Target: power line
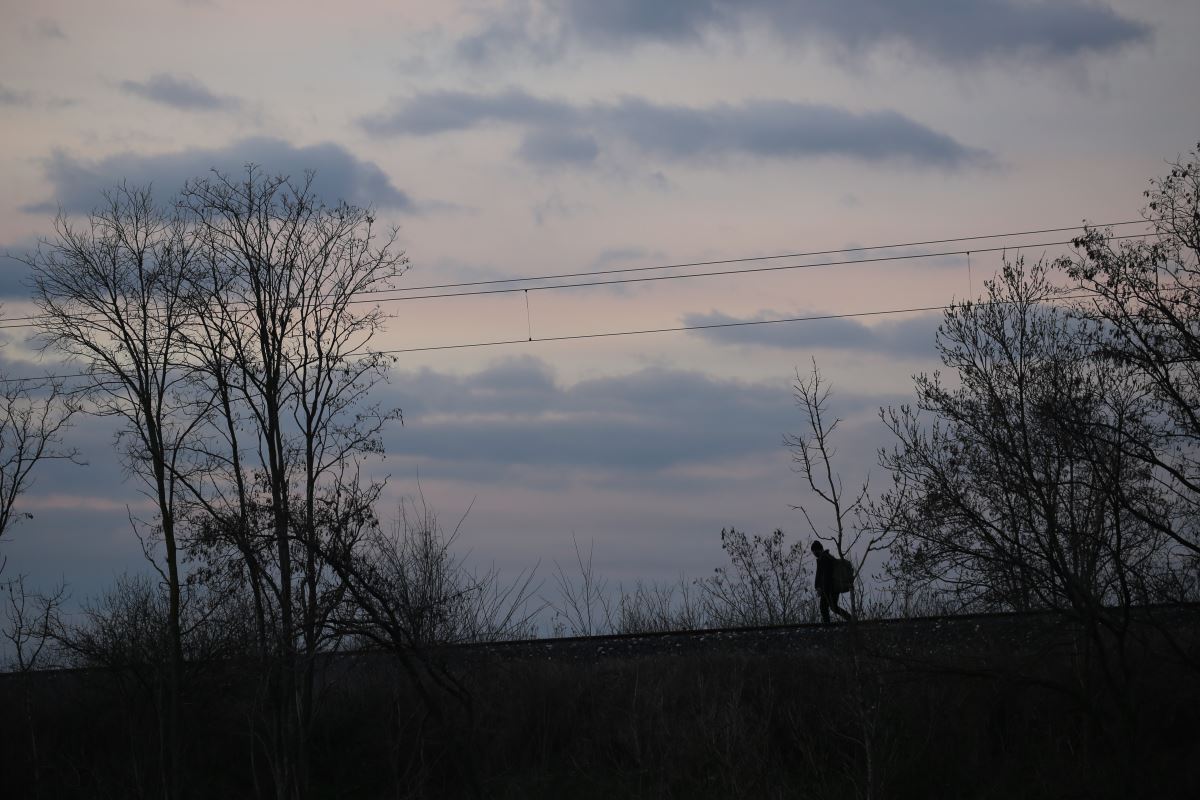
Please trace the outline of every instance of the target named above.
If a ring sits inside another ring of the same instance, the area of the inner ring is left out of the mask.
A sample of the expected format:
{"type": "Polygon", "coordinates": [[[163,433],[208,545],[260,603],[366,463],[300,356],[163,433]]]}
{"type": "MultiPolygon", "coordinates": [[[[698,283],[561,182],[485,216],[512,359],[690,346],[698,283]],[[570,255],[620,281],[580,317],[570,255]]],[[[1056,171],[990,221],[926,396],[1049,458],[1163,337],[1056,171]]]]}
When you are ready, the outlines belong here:
{"type": "MultiPolygon", "coordinates": [[[[766,320],[751,320],[622,331],[615,331],[481,342],[397,349],[377,351],[381,354],[388,355],[497,346],[503,345],[568,341],[716,329],[869,317],[949,310],[954,304],[817,315],[766,320]]],[[[1095,293],[1071,295],[1063,295],[1052,299],[1056,301],[1095,298],[1095,293]]],[[[979,307],[1011,304],[1015,301],[980,301],[972,304],[979,307]]]]}
{"type": "MultiPolygon", "coordinates": [[[[1086,223],[1074,226],[1028,230],[869,246],[860,246],[844,248],[688,262],[651,266],[615,268],[610,269],[534,276],[515,277],[366,291],[361,294],[396,292],[411,292],[510,283],[565,279],[569,278],[687,268],[828,255],[962,242],[1080,230],[1086,227],[1097,229],[1143,224],[1153,224],[1156,220],[1141,219],[1103,223],[1086,223]]],[[[976,248],[973,252],[985,252],[976,248]]]]}
{"type": "MultiPolygon", "coordinates": [[[[398,302],[552,290],[677,280],[795,270],[845,265],[851,265],[932,258],[1013,250],[1042,248],[1072,244],[1072,240],[1064,240],[992,247],[925,253],[894,255],[846,260],[835,260],[803,264],[778,265],[671,275],[659,275],[625,278],[603,281],[594,281],[527,287],[513,287],[399,297],[392,297],[347,301],[353,303],[398,302]]],[[[1104,237],[1106,241],[1118,241],[1128,239],[1141,239],[1153,234],[1131,234],[1123,236],[1104,237]]]]}
{"type": "MultiPolygon", "coordinates": [[[[828,261],[809,264],[769,266],[738,270],[721,270],[689,274],[639,277],[522,288],[507,288],[355,301],[350,303],[400,301],[495,294],[547,290],[734,275],[821,267],[931,258],[1046,247],[1073,244],[1072,240],[926,253],[893,255],[861,259],[828,261]]],[[[1105,228],[1136,224],[1150,224],[1154,220],[1127,221],[972,236],[885,245],[674,264],[533,277],[525,277],[362,292],[368,294],[386,291],[419,291],[425,289],[462,287],[508,282],[519,282],[604,274],[614,274],[699,266],[741,263],[796,257],[886,249],[1076,230],[1086,227],[1105,228]]],[[[930,306],[765,320],[744,321],[624,331],[615,331],[532,338],[530,327],[527,338],[377,351],[387,355],[496,346],[512,344],[567,341],[712,329],[889,315],[945,310],[949,305],[930,306]]],[[[90,372],[9,378],[0,378],[0,384],[58,380],[89,377],[90,372]]],[[[44,315],[0,318],[0,322],[45,319],[44,315]]],[[[1153,233],[1105,237],[1107,241],[1142,238],[1153,233]]],[[[1085,299],[1094,295],[1063,295],[1058,300],[1085,299]]],[[[0,329],[35,326],[31,324],[0,325],[0,329]]],[[[978,301],[975,305],[991,305],[996,303],[978,301]]]]}
{"type": "MultiPolygon", "coordinates": [[[[1151,224],[1156,221],[1142,219],[1102,223],[1085,223],[1078,225],[887,244],[701,261],[683,262],[673,264],[527,276],[360,291],[357,295],[370,295],[427,291],[511,283],[519,283],[711,266],[891,249],[1073,231],[1089,227],[1096,229],[1151,224]]],[[[798,269],[826,266],[966,254],[966,249],[939,253],[915,254],[867,259],[830,261],[814,264],[718,271],[688,275],[576,283],[531,288],[535,290],[587,287],[609,283],[613,284],[767,271],[781,269],[798,269]]],[[[516,287],[468,292],[452,292],[408,298],[403,297],[383,298],[387,300],[425,299],[507,293],[522,290],[516,287]]],[[[44,319],[44,314],[16,317],[0,317],[0,329],[33,326],[2,324],[13,322],[33,322],[44,319]]],[[[1013,248],[1055,246],[1069,244],[1073,241],[1018,245],[1013,248]]],[[[975,248],[970,252],[992,252],[1009,249],[1009,247],[975,248]]],[[[1139,238],[1139,234],[1109,238],[1109,240],[1139,238]]],[[[376,302],[372,300],[359,300],[352,303],[376,302]]]]}
{"type": "MultiPolygon", "coordinates": [[[[833,260],[813,263],[777,265],[670,275],[656,275],[527,287],[511,287],[395,297],[348,300],[346,304],[362,304],[388,302],[398,302],[507,294],[534,291],[597,287],[604,286],[766,273],[846,265],[852,265],[935,258],[1023,249],[1035,249],[1073,244],[1073,239],[1047,242],[1040,242],[928,253],[889,255],[857,259],[833,260]]],[[[37,322],[15,322],[19,320],[45,320],[45,315],[24,317],[0,318],[0,323],[12,321],[16,324],[0,324],[0,329],[37,327],[37,322]]],[[[1145,238],[1148,234],[1127,234],[1129,235],[1105,237],[1107,241],[1145,238]]],[[[381,293],[385,291],[418,291],[419,286],[406,289],[364,291],[358,294],[381,293]]],[[[781,258],[786,256],[769,256],[736,260],[740,262],[781,258]]],[[[664,267],[632,269],[664,269],[664,267]]],[[[510,280],[533,280],[524,278],[510,280]]]]}
{"type": "MultiPolygon", "coordinates": [[[[829,320],[873,317],[947,310],[955,304],[864,311],[762,320],[749,320],[621,331],[608,331],[579,334],[500,340],[373,351],[380,355],[397,355],[422,352],[468,349],[531,343],[545,343],[705,330],[809,322],[829,320]]],[[[12,378],[0,378],[0,383],[10,383],[30,381],[63,380],[71,378],[89,377],[90,373],[67,374],[12,378]]],[[[1061,295],[1052,299],[1058,301],[1094,298],[1096,294],[1090,293],[1061,295]]],[[[973,305],[981,307],[1011,304],[1015,301],[972,301],[973,305]]]]}

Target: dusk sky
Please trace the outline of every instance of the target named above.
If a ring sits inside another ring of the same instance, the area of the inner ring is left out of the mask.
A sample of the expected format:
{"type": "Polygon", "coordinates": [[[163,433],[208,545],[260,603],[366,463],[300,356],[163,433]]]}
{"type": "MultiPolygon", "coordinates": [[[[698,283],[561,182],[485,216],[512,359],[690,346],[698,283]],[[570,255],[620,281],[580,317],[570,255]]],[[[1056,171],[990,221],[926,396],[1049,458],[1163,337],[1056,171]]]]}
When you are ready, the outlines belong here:
{"type": "MultiPolygon", "coordinates": [[[[324,198],[368,205],[396,226],[412,266],[400,288],[876,246],[1138,219],[1145,183],[1199,140],[1200,4],[1192,0],[858,0],[733,0],[286,3],[212,0],[6,3],[0,35],[0,253],[24,254],[49,233],[56,210],[82,215],[117,181],[147,184],[165,201],[189,178],[254,162],[273,174],[314,170],[324,198]]],[[[935,369],[937,313],[914,313],[681,332],[400,353],[382,398],[403,409],[405,422],[387,433],[388,505],[418,487],[451,524],[473,502],[461,541],[472,562],[515,569],[541,562],[541,576],[572,557],[572,537],[594,548],[596,567],[614,581],[702,576],[723,561],[718,534],[723,525],[810,538],[794,505],[810,501],[780,440],[802,424],[790,394],[794,372],[816,361],[834,390],[833,411],[843,419],[838,464],[847,483],[883,479],[873,453],[891,443],[877,410],[912,398],[912,374],[935,369]]],[[[724,270],[906,255],[900,260],[527,293],[522,293],[380,303],[392,317],[379,347],[402,349],[938,306],[979,293],[1007,247],[1032,259],[1061,254],[1070,232],[728,265],[724,270]],[[970,256],[910,257],[971,247],[970,256]]],[[[10,531],[0,555],[40,586],[64,578],[82,598],[143,564],[126,515],[151,510],[114,458],[110,423],[82,417],[69,437],[89,466],[47,465],[22,503],[35,517],[10,531]]],[[[9,328],[2,366],[11,376],[70,371],[26,342],[29,329],[9,328]]],[[[7,257],[0,266],[3,317],[31,314],[22,264],[7,257]]]]}

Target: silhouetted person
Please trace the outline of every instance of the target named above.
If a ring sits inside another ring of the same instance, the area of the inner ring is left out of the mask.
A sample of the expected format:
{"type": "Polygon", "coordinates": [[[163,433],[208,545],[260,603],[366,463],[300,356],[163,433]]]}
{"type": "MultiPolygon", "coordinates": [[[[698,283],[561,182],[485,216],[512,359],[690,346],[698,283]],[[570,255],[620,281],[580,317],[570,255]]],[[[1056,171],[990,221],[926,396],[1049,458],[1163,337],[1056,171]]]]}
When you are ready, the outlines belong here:
{"type": "Polygon", "coordinates": [[[819,541],[814,541],[810,547],[817,561],[815,580],[815,589],[820,600],[820,609],[822,617],[824,623],[830,623],[830,609],[848,621],[853,618],[849,612],[841,608],[838,603],[838,594],[849,590],[838,587],[835,575],[838,559],[821,545],[819,541]]]}

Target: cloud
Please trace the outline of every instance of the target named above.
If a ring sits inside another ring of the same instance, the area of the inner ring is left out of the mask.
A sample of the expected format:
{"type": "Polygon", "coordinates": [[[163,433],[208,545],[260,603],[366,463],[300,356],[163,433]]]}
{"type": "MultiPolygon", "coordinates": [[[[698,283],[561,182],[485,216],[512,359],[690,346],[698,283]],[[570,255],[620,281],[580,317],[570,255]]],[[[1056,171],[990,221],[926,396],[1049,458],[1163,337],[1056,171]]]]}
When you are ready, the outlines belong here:
{"type": "MultiPolygon", "coordinates": [[[[30,276],[30,266],[19,259],[36,250],[38,243],[35,239],[28,239],[9,245],[0,245],[0,302],[11,299],[22,300],[28,299],[30,293],[27,283],[30,276]]],[[[8,316],[1,311],[0,316],[8,316]]]]}
{"type": "MultiPolygon", "coordinates": [[[[527,357],[500,362],[481,372],[458,375],[428,370],[394,373],[387,403],[402,405],[406,423],[385,433],[389,470],[417,465],[423,477],[458,480],[477,488],[599,486],[643,492],[682,488],[694,496],[730,482],[743,464],[782,465],[787,460],[781,444],[783,434],[799,426],[789,377],[757,382],[729,380],[692,371],[656,368],[562,385],[545,362],[527,357]]],[[[879,405],[897,401],[896,395],[838,392],[833,410],[867,429],[853,435],[868,464],[879,443],[875,418],[879,405]]]]}
{"type": "Polygon", "coordinates": [[[193,78],[185,76],[175,76],[164,73],[152,75],[146,82],[122,81],[120,86],[124,91],[152,102],[182,110],[215,111],[235,111],[241,108],[241,101],[235,97],[215,94],[193,78]]]}
{"type": "Polygon", "coordinates": [[[363,118],[360,123],[369,134],[379,137],[399,135],[425,136],[503,123],[525,129],[517,155],[529,163],[591,166],[607,145],[622,144],[651,157],[709,163],[733,156],[769,159],[794,159],[836,156],[871,162],[895,161],[951,169],[990,163],[988,153],[961,144],[948,135],[931,129],[893,110],[857,113],[830,105],[774,100],[753,100],[738,104],[718,104],[701,108],[662,104],[629,97],[607,104],[578,105],[535,97],[517,89],[493,95],[452,92],[427,93],[394,102],[390,110],[363,118]]]}
{"type": "Polygon", "coordinates": [[[33,32],[36,37],[46,40],[64,40],[68,38],[57,21],[47,18],[37,19],[33,26],[33,32]]]}
{"type": "Polygon", "coordinates": [[[548,5],[555,9],[566,37],[578,39],[599,46],[625,46],[644,42],[687,43],[699,40],[711,30],[733,28],[748,8],[764,4],[753,0],[731,3],[714,0],[668,0],[658,3],[639,3],[635,0],[617,0],[609,3],[599,4],[569,0],[550,0],[548,5]]]}
{"type": "Polygon", "coordinates": [[[485,66],[515,52],[543,63],[559,60],[565,55],[567,42],[561,13],[554,3],[533,4],[526,0],[513,0],[507,4],[477,5],[477,13],[481,20],[478,30],[459,39],[453,48],[456,56],[469,64],[485,66]]]}
{"type": "MultiPolygon", "coordinates": [[[[781,441],[784,432],[799,430],[801,420],[792,401],[789,375],[762,382],[731,381],[683,370],[653,369],[565,385],[543,360],[526,357],[498,360],[478,372],[455,374],[427,369],[396,372],[389,386],[378,388],[372,399],[405,407],[405,425],[386,429],[387,462],[368,467],[390,473],[389,498],[419,490],[412,478],[418,473],[428,497],[450,517],[478,498],[463,542],[486,564],[494,559],[523,568],[557,554],[556,540],[569,550],[572,531],[584,542],[597,538],[597,557],[628,559],[628,574],[637,577],[673,576],[682,570],[708,571],[720,556],[718,530],[730,523],[765,531],[781,523],[790,531],[802,521],[786,507],[801,497],[781,441]]],[[[113,443],[117,419],[81,418],[66,440],[90,463],[84,468],[56,460],[39,465],[33,488],[19,503],[36,514],[34,523],[17,527],[4,546],[11,564],[47,583],[66,575],[80,596],[110,580],[111,572],[143,563],[136,539],[131,534],[124,504],[146,519],[144,487],[123,468],[113,443]]],[[[870,467],[884,431],[875,418],[875,409],[890,398],[839,392],[835,389],[831,410],[848,421],[839,430],[838,466],[851,484],[870,467]]]]}
{"type": "Polygon", "coordinates": [[[114,499],[110,496],[91,496],[65,492],[63,493],[49,493],[31,496],[22,503],[23,510],[31,511],[62,510],[80,510],[94,513],[123,512],[133,507],[136,512],[153,512],[158,506],[147,498],[138,503],[131,503],[122,499],[114,499]]]}
{"type": "Polygon", "coordinates": [[[595,162],[600,152],[599,145],[591,134],[551,127],[536,129],[528,133],[524,138],[517,152],[520,157],[530,163],[548,166],[563,165],[588,166],[595,162]]]}
{"type": "Polygon", "coordinates": [[[1118,13],[1106,3],[1083,0],[1034,1],[1026,0],[942,0],[829,2],[825,0],[662,0],[650,3],[639,0],[547,0],[541,4],[511,3],[503,13],[489,12],[479,30],[458,43],[459,55],[470,62],[487,62],[500,53],[529,52],[544,59],[563,53],[570,44],[618,50],[648,43],[675,45],[696,44],[711,36],[762,28],[788,47],[827,46],[858,57],[873,50],[897,46],[946,65],[991,61],[1051,63],[1088,55],[1113,52],[1151,39],[1149,25],[1118,13]]]}
{"type": "Polygon", "coordinates": [[[644,261],[648,259],[664,259],[664,254],[660,251],[652,251],[639,246],[626,246],[624,247],[612,247],[601,251],[591,263],[592,269],[598,269],[610,267],[615,264],[624,265],[630,262],[644,261]]]}
{"type": "Polygon", "coordinates": [[[472,128],[490,122],[502,122],[541,126],[576,123],[579,115],[577,110],[565,102],[538,98],[516,89],[510,89],[499,94],[489,95],[457,91],[444,91],[419,94],[407,100],[394,102],[392,110],[362,117],[360,124],[367,133],[380,137],[396,135],[430,135],[472,128]]]}
{"type": "Polygon", "coordinates": [[[317,193],[329,203],[343,200],[358,205],[390,208],[413,213],[419,209],[407,194],[394,186],[387,174],[375,163],[359,159],[342,146],[329,142],[307,146],[296,146],[280,139],[256,137],[239,140],[221,149],[198,148],[160,155],[118,154],[96,161],[83,161],[63,151],[55,151],[44,163],[45,176],[53,186],[53,197],[46,202],[24,207],[25,212],[52,213],[60,204],[67,212],[87,212],[96,205],[101,191],[125,181],[133,185],[152,185],[161,199],[181,189],[187,180],[208,175],[212,169],[233,173],[241,171],[247,163],[256,163],[269,173],[301,176],[305,170],[316,170],[314,185],[317,193]]]}
{"type": "Polygon", "coordinates": [[[746,323],[811,315],[764,310],[750,317],[735,317],[719,312],[685,314],[682,323],[689,326],[713,326],[693,333],[721,345],[754,346],[792,350],[830,349],[858,351],[871,354],[929,359],[936,356],[935,334],[942,317],[938,313],[907,316],[870,325],[851,318],[835,318],[789,323],[755,325],[746,323]]]}
{"type": "Polygon", "coordinates": [[[531,205],[530,210],[536,225],[542,226],[557,218],[568,219],[589,211],[591,207],[584,203],[567,201],[559,191],[553,191],[545,199],[531,205]]]}
{"type": "Polygon", "coordinates": [[[0,107],[6,106],[11,107],[28,107],[32,105],[32,94],[26,91],[19,91],[0,84],[0,107]]]}
{"type": "Polygon", "coordinates": [[[900,160],[952,168],[986,160],[985,153],[965,146],[894,111],[856,113],[828,105],[775,101],[750,101],[737,106],[722,104],[705,109],[655,105],[639,99],[626,99],[606,112],[612,124],[637,146],[646,151],[674,158],[705,159],[726,154],[740,154],[768,158],[799,158],[834,155],[869,161],[900,160]]]}
{"type": "Polygon", "coordinates": [[[505,468],[616,470],[622,475],[655,473],[688,464],[706,464],[778,448],[780,432],[794,423],[791,398],[785,384],[729,382],[697,373],[653,368],[631,374],[587,380],[568,387],[558,384],[551,369],[533,357],[504,361],[478,373],[459,376],[425,370],[393,376],[394,391],[405,412],[405,428],[391,432],[388,453],[423,463],[440,462],[444,468],[478,475],[505,468]]]}

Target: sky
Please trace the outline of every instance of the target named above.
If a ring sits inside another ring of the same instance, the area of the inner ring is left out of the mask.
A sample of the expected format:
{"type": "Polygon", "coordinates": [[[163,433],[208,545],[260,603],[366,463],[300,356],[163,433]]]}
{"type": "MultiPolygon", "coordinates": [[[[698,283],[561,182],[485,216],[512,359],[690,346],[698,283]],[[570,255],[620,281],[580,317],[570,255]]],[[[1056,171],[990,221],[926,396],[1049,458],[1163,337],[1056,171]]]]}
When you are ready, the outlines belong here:
{"type": "MultiPolygon", "coordinates": [[[[858,248],[1138,219],[1145,183],[1199,141],[1200,5],[1191,0],[741,0],[435,2],[214,0],[5,1],[0,36],[0,254],[22,255],[51,232],[54,214],[86,215],[105,188],[126,180],[168,198],[190,178],[256,162],[269,172],[296,175],[312,168],[323,197],[368,206],[394,226],[412,265],[402,287],[858,248]]],[[[386,434],[387,506],[419,491],[452,523],[470,507],[459,542],[471,563],[513,571],[538,564],[543,578],[573,558],[573,541],[592,549],[596,569],[616,583],[704,576],[721,563],[721,527],[812,537],[795,506],[812,503],[781,440],[802,427],[790,386],[815,361],[833,389],[831,408],[840,419],[836,465],[847,485],[884,484],[874,454],[891,443],[878,409],[912,400],[912,375],[936,369],[936,311],[402,353],[378,399],[403,409],[404,423],[386,434]]],[[[973,255],[931,256],[964,245],[916,246],[730,265],[821,265],[800,269],[528,292],[381,304],[391,318],[379,346],[404,349],[940,306],[975,295],[1001,262],[999,248],[1031,258],[1061,254],[1070,233],[998,237],[972,243],[973,255]]],[[[77,598],[94,594],[121,572],[145,569],[127,517],[150,508],[114,459],[111,423],[81,418],[68,437],[88,465],[47,464],[21,503],[33,516],[0,541],[0,559],[39,585],[65,580],[77,598]]],[[[7,329],[1,359],[10,376],[67,369],[27,340],[28,329],[7,329]]],[[[30,313],[22,264],[1,257],[2,316],[30,313]]]]}

